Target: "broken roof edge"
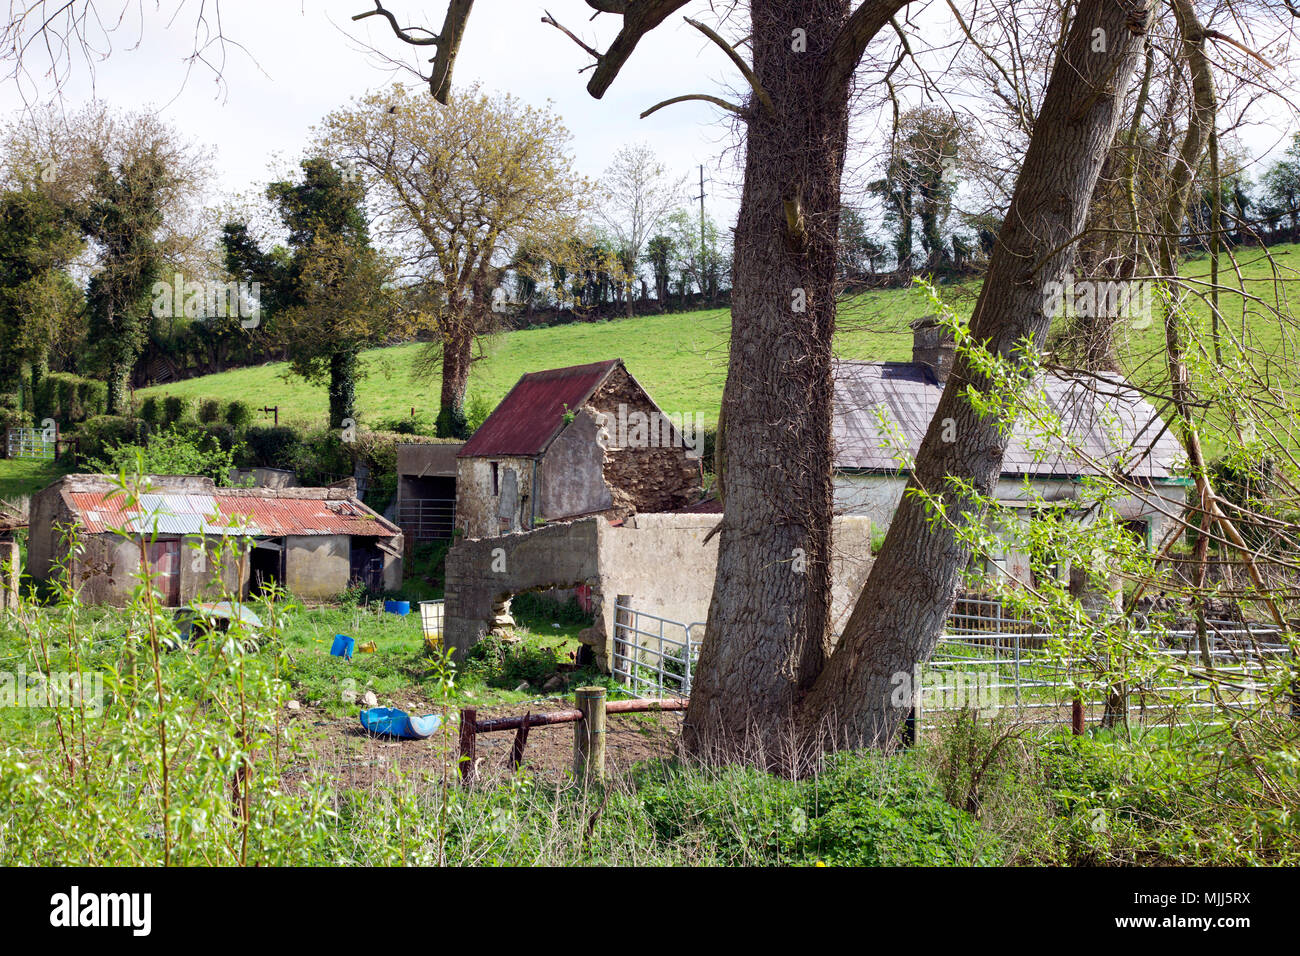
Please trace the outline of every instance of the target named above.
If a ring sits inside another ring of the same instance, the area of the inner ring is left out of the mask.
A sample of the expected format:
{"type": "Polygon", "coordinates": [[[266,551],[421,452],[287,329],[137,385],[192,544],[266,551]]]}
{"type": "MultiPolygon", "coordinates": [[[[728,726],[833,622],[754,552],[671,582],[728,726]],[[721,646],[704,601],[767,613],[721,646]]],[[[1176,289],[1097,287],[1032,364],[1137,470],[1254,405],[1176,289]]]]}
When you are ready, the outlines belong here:
{"type": "Polygon", "coordinates": [[[455,458],[515,457],[524,458],[538,458],[544,455],[554,441],[568,424],[561,415],[559,422],[535,451],[523,452],[481,451],[473,448],[475,438],[491,421],[493,417],[502,412],[509,413],[509,404],[524,383],[545,380],[546,376],[561,377],[560,373],[574,373],[583,369],[591,369],[593,373],[601,366],[605,366],[603,371],[577,402],[576,408],[586,404],[600,387],[604,385],[617,368],[627,368],[622,357],[591,363],[587,363],[526,373],[519,378],[511,389],[457,453],[455,458]]]}

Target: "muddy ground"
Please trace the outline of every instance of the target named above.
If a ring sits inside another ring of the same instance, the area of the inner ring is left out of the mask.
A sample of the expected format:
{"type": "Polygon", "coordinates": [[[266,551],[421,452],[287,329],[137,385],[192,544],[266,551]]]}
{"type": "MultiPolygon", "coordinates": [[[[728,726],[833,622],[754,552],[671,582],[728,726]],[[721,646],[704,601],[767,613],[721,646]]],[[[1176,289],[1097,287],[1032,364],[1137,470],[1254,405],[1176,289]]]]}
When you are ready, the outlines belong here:
{"type": "MultiPolygon", "coordinates": [[[[458,774],[459,740],[458,710],[452,709],[438,734],[424,740],[394,740],[368,735],[355,716],[340,719],[308,706],[288,714],[302,753],[286,768],[285,781],[291,786],[314,782],[326,783],[333,789],[368,789],[404,776],[427,780],[458,774]]],[[[684,714],[669,712],[631,715],[611,715],[607,718],[606,767],[609,774],[620,774],[645,761],[672,757],[684,714]]],[[[574,724],[530,727],[522,766],[546,782],[559,783],[571,776],[574,724]]],[[[508,777],[515,731],[480,734],[477,739],[478,774],[486,781],[508,777]]],[[[517,704],[478,709],[477,720],[574,708],[572,697],[550,697],[517,704]]],[[[437,713],[440,709],[430,701],[412,697],[395,704],[416,713],[437,713]]]]}

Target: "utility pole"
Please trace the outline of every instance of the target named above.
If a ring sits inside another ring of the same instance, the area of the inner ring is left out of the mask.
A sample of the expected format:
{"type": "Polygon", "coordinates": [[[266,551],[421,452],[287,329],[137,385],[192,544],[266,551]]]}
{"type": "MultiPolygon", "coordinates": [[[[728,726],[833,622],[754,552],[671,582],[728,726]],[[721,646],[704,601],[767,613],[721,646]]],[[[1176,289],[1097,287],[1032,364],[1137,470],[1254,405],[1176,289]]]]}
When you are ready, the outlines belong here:
{"type": "Polygon", "coordinates": [[[706,248],[705,225],[705,211],[704,202],[705,196],[703,166],[699,164],[699,184],[700,192],[698,198],[700,205],[701,256],[699,268],[699,280],[701,299],[705,298],[705,272],[707,255],[706,248]]]}

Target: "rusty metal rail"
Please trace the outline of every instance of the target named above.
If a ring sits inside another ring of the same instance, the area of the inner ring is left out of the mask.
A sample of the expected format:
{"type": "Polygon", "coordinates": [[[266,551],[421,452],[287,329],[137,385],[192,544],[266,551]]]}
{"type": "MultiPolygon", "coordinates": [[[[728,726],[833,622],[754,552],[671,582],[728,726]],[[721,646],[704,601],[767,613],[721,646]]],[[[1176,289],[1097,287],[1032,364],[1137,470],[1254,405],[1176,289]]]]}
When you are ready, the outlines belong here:
{"type": "Polygon", "coordinates": [[[603,779],[605,750],[603,736],[606,715],[686,710],[690,701],[684,698],[623,700],[606,702],[604,688],[586,687],[576,689],[579,708],[540,713],[527,712],[523,715],[477,720],[476,708],[468,707],[460,710],[460,771],[464,784],[473,783],[477,777],[477,735],[514,730],[516,734],[511,753],[511,767],[517,769],[522,761],[530,727],[575,723],[574,765],[575,773],[581,780],[590,775],[603,779]]]}

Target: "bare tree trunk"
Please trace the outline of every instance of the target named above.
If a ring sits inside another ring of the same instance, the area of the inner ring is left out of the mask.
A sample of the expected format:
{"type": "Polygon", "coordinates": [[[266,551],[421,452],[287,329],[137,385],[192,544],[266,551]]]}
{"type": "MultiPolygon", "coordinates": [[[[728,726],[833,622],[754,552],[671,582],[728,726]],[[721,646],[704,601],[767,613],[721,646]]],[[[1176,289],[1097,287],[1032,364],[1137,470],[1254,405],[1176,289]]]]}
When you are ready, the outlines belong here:
{"type": "MultiPolygon", "coordinates": [[[[970,554],[957,537],[967,522],[982,520],[984,497],[994,494],[1009,437],[994,420],[982,420],[963,395],[966,386],[988,391],[993,385],[960,354],[918,454],[914,471],[865,588],[854,609],[839,645],[802,709],[808,731],[830,720],[840,743],[888,745],[911,702],[892,700],[900,676],[906,680],[916,663],[930,658],[942,630],[970,554]],[[936,523],[926,503],[910,492],[919,488],[943,497],[944,520],[936,523]],[[964,494],[951,479],[970,484],[976,496],[964,494]],[[943,440],[945,429],[958,437],[948,444],[943,440]]],[[[1044,308],[1044,284],[1065,278],[1097,178],[1120,119],[1121,107],[1145,33],[1149,1],[1082,0],[1056,63],[971,324],[972,338],[994,353],[1014,359],[1024,338],[1041,348],[1051,321],[1044,308]]]]}
{"type": "Polygon", "coordinates": [[[847,130],[847,87],[821,99],[826,85],[826,47],[848,17],[848,0],[751,4],[753,69],[775,108],[773,113],[750,104],[744,186],[736,231],[730,359],[723,401],[726,450],[724,512],[714,591],[705,639],[685,728],[687,743],[699,755],[727,756],[741,739],[755,732],[768,762],[779,761],[798,695],[812,684],[822,666],[830,607],[829,559],[832,510],[831,362],[841,177],[847,130]],[[791,52],[791,36],[806,30],[807,52],[791,52]]]}
{"type": "Polygon", "coordinates": [[[444,332],[441,367],[440,407],[436,425],[438,434],[443,437],[468,438],[464,405],[472,357],[474,336],[472,331],[466,330],[466,321],[444,332]]]}

